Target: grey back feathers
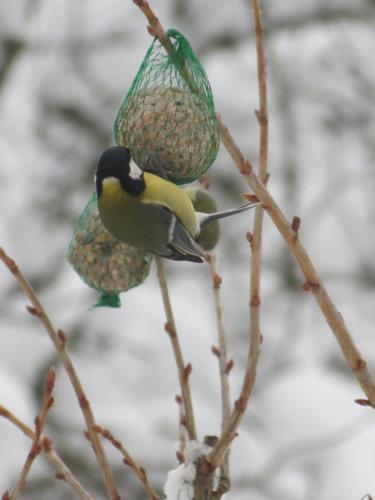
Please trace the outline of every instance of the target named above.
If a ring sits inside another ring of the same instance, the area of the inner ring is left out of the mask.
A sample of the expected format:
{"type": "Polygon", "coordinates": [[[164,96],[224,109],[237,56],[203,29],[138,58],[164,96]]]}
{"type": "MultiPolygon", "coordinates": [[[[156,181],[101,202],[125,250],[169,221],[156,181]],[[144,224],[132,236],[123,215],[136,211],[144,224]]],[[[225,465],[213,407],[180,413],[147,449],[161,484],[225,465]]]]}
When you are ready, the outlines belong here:
{"type": "Polygon", "coordinates": [[[168,244],[168,248],[171,252],[169,258],[176,260],[187,260],[200,263],[204,261],[205,255],[202,249],[178,219],[173,215],[174,219],[173,224],[173,232],[171,232],[171,238],[168,244]]]}

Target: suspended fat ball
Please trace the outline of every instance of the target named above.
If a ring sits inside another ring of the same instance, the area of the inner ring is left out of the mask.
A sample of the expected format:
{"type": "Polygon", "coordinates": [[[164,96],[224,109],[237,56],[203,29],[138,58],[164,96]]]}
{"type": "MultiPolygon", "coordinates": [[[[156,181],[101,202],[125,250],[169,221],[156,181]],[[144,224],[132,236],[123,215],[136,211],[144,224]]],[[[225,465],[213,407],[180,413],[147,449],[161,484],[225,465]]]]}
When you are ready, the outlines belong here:
{"type": "Polygon", "coordinates": [[[204,70],[185,37],[175,29],[167,32],[174,49],[174,54],[167,54],[164,48],[157,39],[153,41],[144,59],[129,91],[118,113],[115,125],[115,136],[117,144],[129,147],[136,163],[144,170],[148,170],[177,184],[181,184],[193,181],[203,174],[211,165],[216,158],[220,141],[219,132],[210,85],[204,70]]]}
{"type": "Polygon", "coordinates": [[[149,272],[152,256],[137,248],[133,247],[119,241],[106,230],[100,219],[97,207],[97,198],[94,192],[74,227],[73,234],[68,251],[68,260],[74,269],[86,284],[95,289],[101,294],[95,307],[101,306],[120,307],[121,304],[119,294],[143,283],[149,272]]]}

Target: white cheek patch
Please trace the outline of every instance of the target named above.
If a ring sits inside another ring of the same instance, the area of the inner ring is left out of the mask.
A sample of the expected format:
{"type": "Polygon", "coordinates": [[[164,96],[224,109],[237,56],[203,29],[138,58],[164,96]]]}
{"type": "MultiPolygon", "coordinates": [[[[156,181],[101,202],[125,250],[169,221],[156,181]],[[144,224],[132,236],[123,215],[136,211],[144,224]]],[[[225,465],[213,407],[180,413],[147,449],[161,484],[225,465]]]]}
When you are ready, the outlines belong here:
{"type": "Polygon", "coordinates": [[[131,159],[130,161],[129,168],[129,175],[133,180],[137,180],[141,179],[143,173],[141,169],[137,166],[135,162],[131,159]]]}

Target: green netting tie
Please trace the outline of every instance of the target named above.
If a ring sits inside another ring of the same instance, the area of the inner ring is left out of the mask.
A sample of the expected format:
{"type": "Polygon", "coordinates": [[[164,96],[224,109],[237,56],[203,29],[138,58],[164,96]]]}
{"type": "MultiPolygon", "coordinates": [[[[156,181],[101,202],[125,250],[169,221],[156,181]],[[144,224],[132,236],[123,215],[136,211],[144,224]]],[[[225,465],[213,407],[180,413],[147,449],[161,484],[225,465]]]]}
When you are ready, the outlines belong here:
{"type": "Polygon", "coordinates": [[[93,305],[91,309],[93,308],[102,307],[108,307],[117,308],[121,307],[121,301],[119,295],[120,294],[114,294],[102,293],[99,297],[97,303],[93,305]]]}

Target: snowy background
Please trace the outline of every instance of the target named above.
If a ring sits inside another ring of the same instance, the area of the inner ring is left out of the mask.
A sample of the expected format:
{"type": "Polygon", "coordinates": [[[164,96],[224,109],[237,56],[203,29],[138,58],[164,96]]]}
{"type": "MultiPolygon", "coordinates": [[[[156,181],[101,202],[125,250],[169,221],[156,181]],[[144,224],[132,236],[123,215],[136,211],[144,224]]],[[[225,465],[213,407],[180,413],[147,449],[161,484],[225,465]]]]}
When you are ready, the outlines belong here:
{"type": "MultiPolygon", "coordinates": [[[[109,428],[145,468],[160,492],[168,471],[175,467],[178,411],[174,398],[179,390],[171,348],[163,327],[165,320],[154,267],[146,283],[122,296],[122,309],[90,309],[97,295],[83,283],[67,263],[66,254],[74,223],[92,191],[97,155],[113,142],[113,121],[151,40],[142,15],[130,0],[32,0],[0,2],[0,244],[19,263],[56,325],[67,332],[71,353],[99,424],[109,428]]],[[[301,238],[368,363],[375,370],[374,315],[375,286],[374,231],[371,226],[375,213],[375,66],[372,61],[375,44],[375,0],[308,0],[292,1],[264,0],[270,110],[270,189],[289,219],[298,214],[302,219],[301,238]]],[[[359,500],[366,494],[375,495],[375,430],[373,412],[352,402],[363,395],[346,366],[336,342],[310,294],[301,292],[303,279],[279,234],[267,218],[265,222],[262,312],[263,343],[256,389],[232,451],[232,488],[227,500],[359,500]]],[[[49,416],[47,429],[56,448],[89,491],[104,499],[103,489],[91,449],[83,436],[83,421],[73,393],[51,343],[38,321],[25,313],[25,300],[8,271],[0,266],[0,402],[31,426],[39,407],[44,378],[51,364],[57,368],[56,403],[49,416]]],[[[255,49],[249,1],[156,0],[152,3],[164,25],[184,31],[205,67],[213,89],[216,106],[246,155],[257,165],[258,129],[254,111],[258,104],[255,49]]],[[[217,361],[209,350],[216,341],[214,309],[208,270],[204,265],[167,262],[167,270],[177,325],[186,361],[194,365],[191,380],[199,437],[220,432],[220,405],[217,361]]],[[[236,362],[231,379],[233,398],[239,393],[247,348],[248,314],[249,251],[245,236],[253,217],[245,215],[221,224],[220,261],[230,357],[236,362]]],[[[7,421],[0,418],[0,493],[11,486],[18,476],[31,443],[7,421]]],[[[223,148],[209,174],[220,209],[237,205],[246,187],[223,148]]],[[[69,499],[74,497],[65,483],[55,480],[50,465],[39,459],[33,468],[23,499],[69,499]]],[[[107,446],[120,490],[131,500],[146,498],[136,479],[121,464],[119,456],[107,446]]]]}

